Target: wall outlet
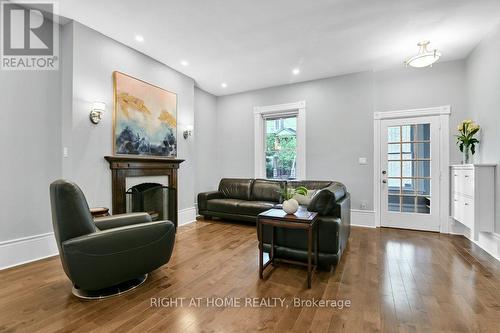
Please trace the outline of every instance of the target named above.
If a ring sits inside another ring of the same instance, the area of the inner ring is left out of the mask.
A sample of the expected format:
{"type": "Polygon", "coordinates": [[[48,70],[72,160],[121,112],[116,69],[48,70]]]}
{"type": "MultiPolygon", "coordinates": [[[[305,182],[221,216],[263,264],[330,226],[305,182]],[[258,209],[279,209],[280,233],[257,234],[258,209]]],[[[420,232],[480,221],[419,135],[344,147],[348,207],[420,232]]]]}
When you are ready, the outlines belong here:
{"type": "Polygon", "coordinates": [[[358,159],[358,163],[361,165],[367,165],[368,163],[367,158],[365,157],[359,157],[358,159]]]}
{"type": "Polygon", "coordinates": [[[362,201],[361,204],[361,209],[366,210],[368,206],[368,205],[367,201],[362,201]]]}

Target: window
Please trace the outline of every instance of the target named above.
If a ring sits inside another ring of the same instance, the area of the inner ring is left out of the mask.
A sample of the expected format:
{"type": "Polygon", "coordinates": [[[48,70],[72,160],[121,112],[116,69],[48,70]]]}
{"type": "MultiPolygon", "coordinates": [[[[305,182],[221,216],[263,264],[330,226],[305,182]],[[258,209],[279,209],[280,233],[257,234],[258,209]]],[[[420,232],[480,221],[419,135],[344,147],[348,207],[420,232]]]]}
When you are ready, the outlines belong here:
{"type": "Polygon", "coordinates": [[[430,151],[430,124],[416,124],[412,125],[393,126],[388,128],[388,152],[387,150],[388,167],[387,171],[388,177],[388,181],[389,195],[388,199],[389,211],[404,212],[413,212],[426,214],[430,214],[430,207],[431,193],[430,184],[431,180],[430,175],[430,164],[431,160],[430,151]]]}
{"type": "Polygon", "coordinates": [[[296,178],[297,157],[297,115],[289,116],[265,118],[265,156],[266,178],[271,179],[283,179],[287,180],[296,178]]]}
{"type": "Polygon", "coordinates": [[[305,101],[299,101],[299,102],[277,105],[254,107],[255,158],[255,178],[280,179],[306,179],[305,130],[305,101]]]}

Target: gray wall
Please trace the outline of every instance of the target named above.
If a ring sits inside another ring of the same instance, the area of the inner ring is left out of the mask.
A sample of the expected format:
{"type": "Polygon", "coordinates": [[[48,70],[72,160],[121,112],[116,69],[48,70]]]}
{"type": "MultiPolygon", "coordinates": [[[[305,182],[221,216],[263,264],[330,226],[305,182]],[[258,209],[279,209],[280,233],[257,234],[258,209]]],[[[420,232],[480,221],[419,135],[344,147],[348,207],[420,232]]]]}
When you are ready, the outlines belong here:
{"type": "MultiPolygon", "coordinates": [[[[375,72],[375,94],[374,107],[375,111],[388,111],[432,107],[446,105],[451,105],[450,133],[455,133],[458,123],[466,118],[465,67],[465,61],[453,61],[449,62],[441,62],[430,68],[422,69],[405,68],[375,72]]],[[[456,147],[456,142],[454,136],[450,136],[450,163],[460,163],[461,155],[456,147]]]]}
{"type": "Polygon", "coordinates": [[[182,138],[182,132],[186,125],[194,123],[194,83],[192,79],[149,57],[76,22],[72,22],[63,27],[63,57],[73,54],[71,67],[73,75],[66,75],[64,85],[71,86],[72,94],[70,102],[66,102],[72,109],[69,115],[63,118],[63,128],[70,129],[63,139],[63,146],[69,147],[69,157],[65,159],[63,172],[65,176],[79,184],[86,195],[90,206],[111,206],[111,175],[108,164],[104,159],[104,155],[112,155],[113,71],[119,71],[177,93],[178,97],[178,157],[187,160],[180,166],[179,177],[179,208],[183,209],[193,207],[195,194],[194,169],[194,148],[191,141],[187,141],[182,138]],[[103,119],[98,125],[93,125],[88,118],[92,101],[102,101],[106,103],[107,109],[103,119]]]}
{"type": "MultiPolygon", "coordinates": [[[[338,180],[346,184],[352,194],[353,208],[358,210],[365,201],[369,210],[373,210],[373,112],[449,105],[453,107],[449,127],[454,131],[457,123],[465,117],[465,65],[463,61],[441,62],[433,68],[418,70],[404,68],[375,72],[366,72],[259,90],[221,97],[217,98],[217,126],[218,168],[220,176],[233,177],[254,177],[254,149],[253,106],[260,106],[287,103],[302,100],[306,100],[306,153],[307,163],[306,178],[311,179],[331,179],[338,180]],[[368,157],[368,165],[358,165],[358,157],[368,157]]],[[[454,138],[450,138],[451,162],[460,162],[460,155],[456,152],[454,138]]]]}
{"type": "MultiPolygon", "coordinates": [[[[500,119],[500,65],[499,61],[500,57],[500,27],[488,34],[470,55],[467,61],[467,88],[468,106],[470,110],[472,119],[476,121],[482,126],[481,135],[481,139],[478,152],[474,157],[476,162],[491,163],[497,164],[496,175],[496,225],[495,230],[497,234],[500,233],[500,195],[500,165],[500,133],[499,129],[500,119]]],[[[500,239],[490,234],[480,233],[479,238],[479,243],[486,248],[493,254],[500,258],[500,239]]]]}
{"type": "Polygon", "coordinates": [[[216,145],[217,139],[217,133],[216,129],[217,125],[217,101],[216,97],[200,89],[195,88],[194,93],[194,128],[192,140],[194,140],[195,162],[196,166],[195,175],[195,194],[216,189],[219,181],[219,173],[217,169],[217,150],[216,145]]]}
{"type": "Polygon", "coordinates": [[[0,242],[2,241],[51,232],[52,228],[51,223],[49,197],[49,183],[61,176],[61,123],[60,106],[61,92],[60,88],[61,80],[59,71],[0,71],[0,141],[2,145],[0,168],[0,242]]]}
{"type": "Polygon", "coordinates": [[[218,168],[220,176],[229,177],[254,177],[254,124],[253,107],[293,102],[306,100],[306,175],[308,179],[340,180],[347,185],[353,196],[353,208],[359,208],[362,201],[367,201],[369,210],[373,208],[372,155],[372,143],[373,133],[372,114],[373,74],[367,72],[259,90],[221,97],[217,101],[217,144],[218,168]],[[369,165],[359,165],[357,161],[358,157],[368,157],[369,165]]]}

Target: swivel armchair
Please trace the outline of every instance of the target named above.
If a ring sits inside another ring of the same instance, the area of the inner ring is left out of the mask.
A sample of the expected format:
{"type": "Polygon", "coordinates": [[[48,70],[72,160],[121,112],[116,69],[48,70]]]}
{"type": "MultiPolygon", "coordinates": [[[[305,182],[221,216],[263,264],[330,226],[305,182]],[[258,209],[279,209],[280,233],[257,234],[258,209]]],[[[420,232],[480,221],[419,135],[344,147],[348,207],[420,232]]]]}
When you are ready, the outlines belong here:
{"type": "Polygon", "coordinates": [[[73,294],[78,297],[88,299],[99,299],[117,295],[133,289],[142,284],[146,279],[148,273],[167,263],[171,257],[175,238],[175,228],[173,223],[169,221],[160,221],[152,222],[150,216],[146,213],[121,214],[93,219],[83,192],[76,184],[65,180],[57,180],[50,185],[50,195],[53,226],[61,260],[64,271],[73,284],[73,294]]]}

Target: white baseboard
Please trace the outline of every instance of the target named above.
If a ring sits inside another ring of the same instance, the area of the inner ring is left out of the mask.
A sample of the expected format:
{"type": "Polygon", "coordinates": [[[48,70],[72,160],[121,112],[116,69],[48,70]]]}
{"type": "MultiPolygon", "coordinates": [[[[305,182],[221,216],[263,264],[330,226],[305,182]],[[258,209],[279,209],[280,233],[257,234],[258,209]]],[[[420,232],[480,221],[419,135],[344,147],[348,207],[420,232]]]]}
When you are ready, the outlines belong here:
{"type": "Polygon", "coordinates": [[[46,233],[44,234],[36,235],[0,242],[0,270],[27,263],[53,256],[58,254],[57,245],[53,233],[46,233]]]}
{"type": "MultiPolygon", "coordinates": [[[[12,267],[53,256],[58,254],[57,245],[53,233],[46,233],[44,234],[36,235],[15,239],[0,242],[0,270],[6,269],[12,267]]],[[[196,208],[194,207],[178,210],[178,225],[185,225],[196,221],[196,208]]]]}
{"type": "Polygon", "coordinates": [[[196,221],[196,216],[197,214],[195,206],[183,209],[182,209],[178,211],[178,226],[185,225],[196,221]]]}
{"type": "Polygon", "coordinates": [[[375,212],[370,210],[365,210],[351,209],[351,225],[354,226],[367,227],[371,228],[375,228],[375,212]]]}

